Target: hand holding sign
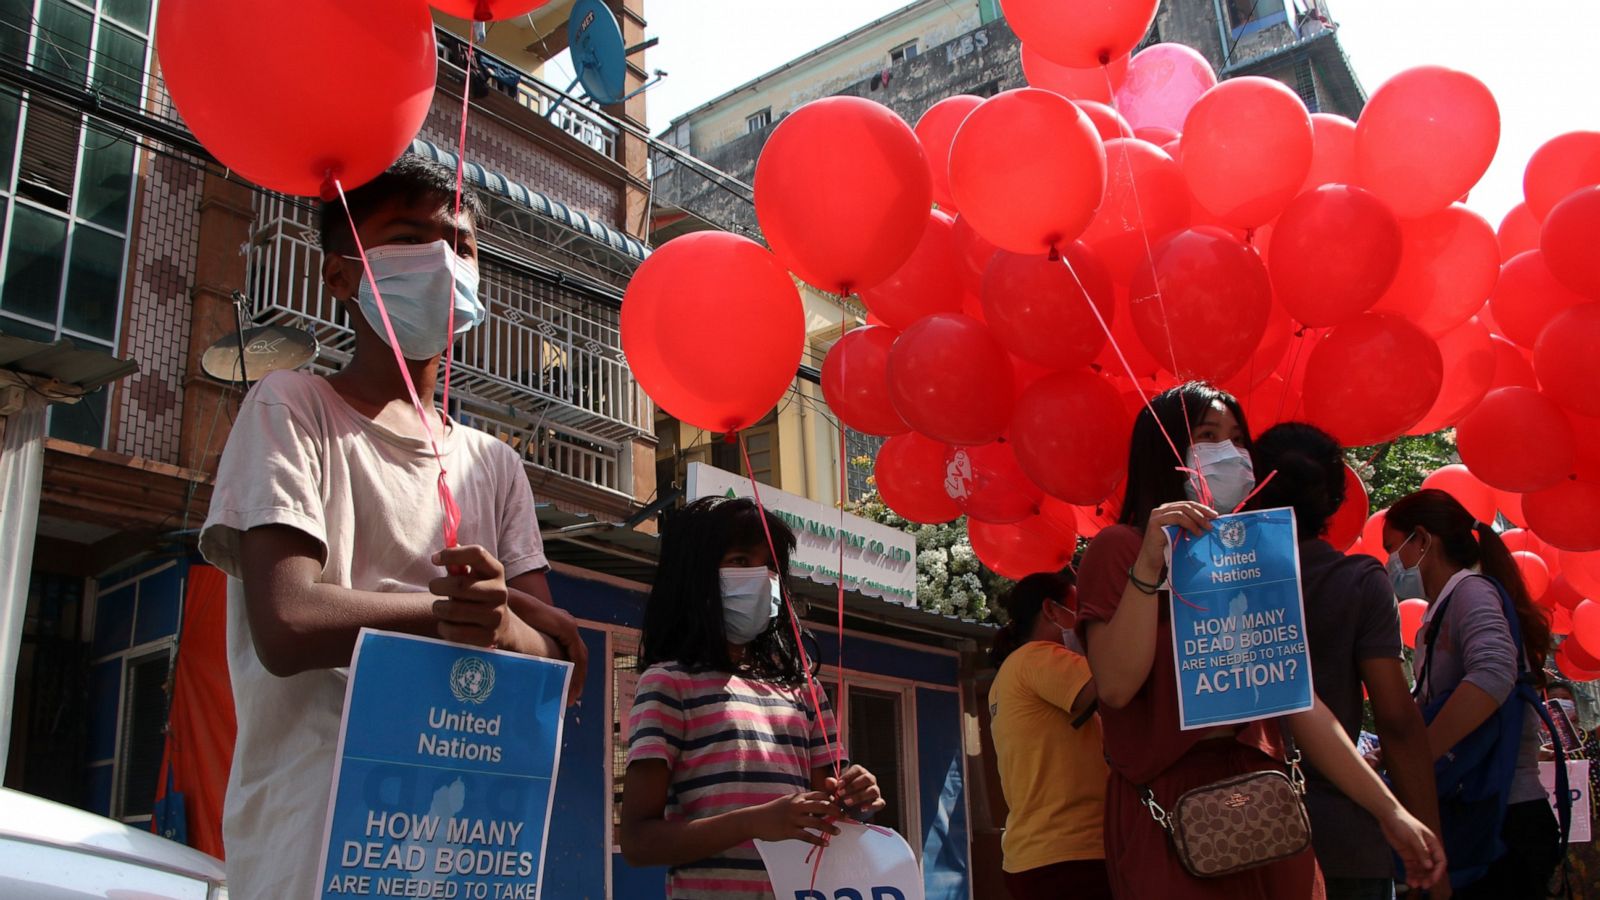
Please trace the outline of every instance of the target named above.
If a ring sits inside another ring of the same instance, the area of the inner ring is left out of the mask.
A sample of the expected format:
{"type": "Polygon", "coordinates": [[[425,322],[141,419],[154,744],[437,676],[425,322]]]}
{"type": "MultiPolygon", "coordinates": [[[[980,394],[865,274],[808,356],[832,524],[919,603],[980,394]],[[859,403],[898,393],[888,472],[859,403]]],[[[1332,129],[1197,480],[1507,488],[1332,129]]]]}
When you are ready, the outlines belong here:
{"type": "Polygon", "coordinates": [[[764,862],[777,900],[924,900],[924,889],[921,874],[911,850],[900,835],[887,829],[844,822],[843,833],[834,838],[825,850],[817,850],[808,844],[791,841],[772,843],[757,839],[756,846],[764,862]],[[819,861],[814,853],[822,853],[819,861]]]}

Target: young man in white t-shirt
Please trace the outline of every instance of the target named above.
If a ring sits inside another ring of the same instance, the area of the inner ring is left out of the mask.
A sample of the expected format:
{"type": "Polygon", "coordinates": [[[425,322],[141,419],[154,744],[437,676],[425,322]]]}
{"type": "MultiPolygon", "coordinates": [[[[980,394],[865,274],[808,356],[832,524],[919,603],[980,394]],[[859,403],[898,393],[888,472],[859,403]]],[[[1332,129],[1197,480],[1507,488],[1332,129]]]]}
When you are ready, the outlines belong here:
{"type": "Polygon", "coordinates": [[[297,900],[318,895],[316,881],[349,660],[360,628],[371,627],[575,661],[574,687],[581,685],[585,652],[571,616],[552,607],[530,485],[515,451],[486,434],[449,421],[432,402],[452,304],[457,335],[481,322],[475,229],[483,207],[469,192],[454,215],[455,173],[410,155],[373,181],[348,193],[349,206],[418,395],[434,413],[431,422],[449,485],[461,513],[458,547],[444,548],[438,461],[400,373],[341,205],[324,205],[321,226],[325,291],[344,306],[357,340],[351,362],[332,377],[281,371],[263,377],[241,405],[218,471],[211,509],[199,542],[203,555],[229,575],[228,652],[239,729],[223,816],[230,894],[237,900],[297,900]]]}

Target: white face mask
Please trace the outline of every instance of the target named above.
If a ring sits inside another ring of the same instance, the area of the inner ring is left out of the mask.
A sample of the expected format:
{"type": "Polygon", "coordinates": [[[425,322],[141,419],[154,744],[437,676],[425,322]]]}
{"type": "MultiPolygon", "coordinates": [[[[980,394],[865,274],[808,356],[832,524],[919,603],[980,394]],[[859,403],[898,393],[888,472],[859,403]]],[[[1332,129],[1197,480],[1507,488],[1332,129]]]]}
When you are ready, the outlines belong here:
{"type": "Polygon", "coordinates": [[[767,567],[725,568],[719,569],[725,634],[730,643],[741,645],[747,644],[763,633],[779,612],[781,592],[778,576],[767,567]]]}
{"type": "MultiPolygon", "coordinates": [[[[1211,493],[1214,507],[1220,514],[1232,513],[1255,488],[1256,482],[1249,453],[1230,441],[1192,443],[1186,455],[1187,466],[1203,478],[1211,493]]],[[[1201,501],[1193,476],[1185,481],[1186,496],[1192,501],[1201,501]]]]}
{"type": "MultiPolygon", "coordinates": [[[[424,360],[441,355],[451,339],[447,332],[451,308],[446,299],[454,304],[455,334],[462,334],[479,324],[485,316],[485,308],[477,295],[479,276],[475,262],[456,255],[449,242],[442,239],[425,245],[385,245],[367,251],[367,258],[402,354],[410,360],[424,360]]],[[[389,341],[370,281],[363,275],[356,300],[367,321],[383,341],[389,341]]]]}
{"type": "Polygon", "coordinates": [[[1387,569],[1396,596],[1399,600],[1414,599],[1427,599],[1420,568],[1422,557],[1426,555],[1428,547],[1424,547],[1416,564],[1409,567],[1405,566],[1400,556],[1400,550],[1416,536],[1412,534],[1387,558],[1387,569]]]}
{"type": "Polygon", "coordinates": [[[1056,608],[1065,612],[1065,616],[1052,619],[1053,623],[1059,628],[1061,635],[1061,642],[1064,647],[1076,653],[1083,654],[1083,650],[1074,630],[1076,616],[1068,608],[1056,603],[1056,608]],[[1069,624],[1063,624],[1064,620],[1069,624]]]}

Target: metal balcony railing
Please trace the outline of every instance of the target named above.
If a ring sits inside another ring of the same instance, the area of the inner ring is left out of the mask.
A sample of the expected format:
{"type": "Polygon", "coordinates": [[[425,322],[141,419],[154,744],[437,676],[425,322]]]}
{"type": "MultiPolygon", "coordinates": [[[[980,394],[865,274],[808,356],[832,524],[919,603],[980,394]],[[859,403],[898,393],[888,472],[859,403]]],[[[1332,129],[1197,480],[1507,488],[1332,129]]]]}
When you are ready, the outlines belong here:
{"type": "MultiPolygon", "coordinates": [[[[487,257],[481,259],[480,295],[488,309],[486,321],[456,343],[451,398],[460,401],[459,419],[507,441],[532,468],[561,474],[631,498],[631,440],[652,433],[654,409],[622,359],[616,313],[537,278],[497,264],[487,257]]],[[[338,301],[324,292],[321,275],[322,255],[310,208],[279,195],[257,194],[253,232],[247,245],[250,315],[256,323],[278,322],[303,327],[317,334],[324,360],[341,365],[354,350],[354,337],[338,301]]]]}

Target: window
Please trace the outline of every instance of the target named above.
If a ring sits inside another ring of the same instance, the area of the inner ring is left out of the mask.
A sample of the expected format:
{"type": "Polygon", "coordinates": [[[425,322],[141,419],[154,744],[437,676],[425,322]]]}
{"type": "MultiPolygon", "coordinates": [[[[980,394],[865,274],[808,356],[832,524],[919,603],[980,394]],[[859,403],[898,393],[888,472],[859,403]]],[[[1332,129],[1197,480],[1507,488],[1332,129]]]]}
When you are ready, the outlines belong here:
{"type": "Polygon", "coordinates": [[[635,698],[639,676],[637,669],[638,633],[618,631],[611,634],[612,716],[611,720],[612,746],[612,847],[619,847],[620,818],[628,750],[627,720],[635,698]]]}
{"type": "Polygon", "coordinates": [[[848,502],[858,502],[875,489],[873,483],[873,465],[880,450],[887,438],[867,434],[846,428],[846,442],[848,482],[848,502]]]}
{"type": "Polygon", "coordinates": [[[770,125],[772,120],[772,109],[768,107],[746,118],[746,133],[749,134],[755,133],[764,129],[770,125]]]}
{"type": "Polygon", "coordinates": [[[872,819],[874,824],[901,832],[908,821],[906,789],[904,695],[899,691],[881,690],[848,684],[846,694],[848,705],[848,746],[851,762],[863,766],[876,775],[888,805],[872,819]]]}
{"type": "Polygon", "coordinates": [[[1295,88],[1310,113],[1319,112],[1319,105],[1316,88],[1316,80],[1313,65],[1309,58],[1300,58],[1295,65],[1295,88]]]}
{"type": "Polygon", "coordinates": [[[762,483],[779,488],[778,425],[772,416],[764,424],[747,429],[743,434],[745,445],[745,451],[748,455],[748,468],[742,464],[738,467],[740,472],[762,483]]]}
{"type": "Polygon", "coordinates": [[[890,50],[890,64],[898,63],[915,58],[919,54],[918,41],[914,40],[900,45],[890,50]]]}
{"type": "Polygon", "coordinates": [[[1235,40],[1278,23],[1287,23],[1287,16],[1282,0],[1223,0],[1223,4],[1232,36],[1235,40]]]}
{"type": "Polygon", "coordinates": [[[117,809],[122,820],[148,819],[152,813],[159,780],[168,710],[166,683],[169,675],[171,658],[169,648],[128,659],[123,712],[121,763],[117,783],[117,809]]]}

